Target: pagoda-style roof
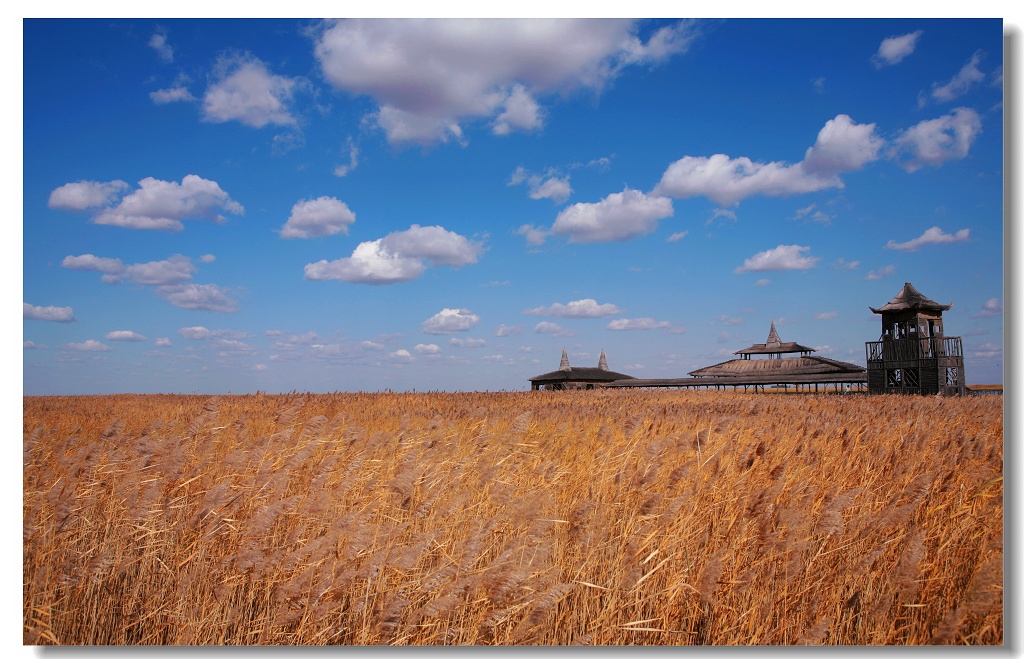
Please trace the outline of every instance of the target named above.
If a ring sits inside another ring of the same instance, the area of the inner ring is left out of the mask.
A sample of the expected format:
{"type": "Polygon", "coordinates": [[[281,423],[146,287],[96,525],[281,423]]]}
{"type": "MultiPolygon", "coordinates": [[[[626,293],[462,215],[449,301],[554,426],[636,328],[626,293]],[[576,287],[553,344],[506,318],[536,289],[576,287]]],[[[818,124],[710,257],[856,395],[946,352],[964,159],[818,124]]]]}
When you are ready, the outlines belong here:
{"type": "Polygon", "coordinates": [[[563,348],[562,356],[559,369],[554,371],[529,378],[532,383],[583,382],[610,382],[625,379],[633,379],[633,376],[609,370],[607,364],[607,360],[604,350],[601,351],[598,367],[572,367],[569,362],[566,350],[563,348]]]}
{"type": "Polygon", "coordinates": [[[900,292],[891,300],[880,308],[869,307],[873,313],[878,314],[885,312],[894,312],[911,310],[918,311],[929,311],[938,312],[945,311],[951,308],[952,304],[943,305],[923,295],[911,283],[906,282],[900,292]]]}
{"type": "Polygon", "coordinates": [[[781,341],[772,321],[769,335],[765,344],[754,344],[747,348],[734,352],[734,354],[748,355],[755,354],[811,353],[816,351],[813,349],[794,342],[781,342],[781,341]]]}
{"type": "Polygon", "coordinates": [[[865,369],[855,364],[840,361],[818,356],[806,356],[778,359],[736,359],[698,369],[688,374],[694,377],[735,378],[763,378],[767,381],[775,381],[775,379],[802,375],[827,376],[845,373],[864,373],[865,369]]]}

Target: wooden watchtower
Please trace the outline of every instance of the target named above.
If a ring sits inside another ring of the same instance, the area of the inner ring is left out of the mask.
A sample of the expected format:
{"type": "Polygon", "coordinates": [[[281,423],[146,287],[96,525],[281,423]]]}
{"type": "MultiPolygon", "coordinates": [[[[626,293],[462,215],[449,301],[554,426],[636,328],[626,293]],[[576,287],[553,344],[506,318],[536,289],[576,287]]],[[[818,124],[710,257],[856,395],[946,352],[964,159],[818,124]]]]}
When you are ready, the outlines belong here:
{"type": "Polygon", "coordinates": [[[899,293],[889,302],[878,309],[869,307],[873,313],[881,315],[882,333],[879,340],[866,343],[868,389],[870,393],[893,393],[963,395],[966,391],[961,337],[944,336],[943,329],[942,312],[951,308],[952,304],[942,305],[921,294],[911,283],[907,282],[899,293]]]}

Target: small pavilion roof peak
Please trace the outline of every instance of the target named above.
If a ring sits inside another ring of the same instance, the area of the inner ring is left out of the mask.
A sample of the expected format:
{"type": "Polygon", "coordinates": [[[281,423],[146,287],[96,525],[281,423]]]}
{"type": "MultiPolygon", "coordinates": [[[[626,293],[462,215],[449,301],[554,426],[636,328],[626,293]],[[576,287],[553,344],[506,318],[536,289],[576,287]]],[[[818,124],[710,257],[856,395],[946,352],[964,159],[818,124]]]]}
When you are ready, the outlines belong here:
{"type": "Polygon", "coordinates": [[[774,321],[772,320],[769,334],[765,346],[769,348],[775,348],[779,347],[782,343],[774,325],[774,321]]]}
{"type": "Polygon", "coordinates": [[[604,349],[602,349],[600,355],[599,361],[598,368],[605,371],[609,371],[606,355],[604,349]]]}
{"type": "Polygon", "coordinates": [[[790,353],[801,353],[808,355],[816,350],[807,346],[794,342],[782,342],[774,325],[774,321],[772,321],[768,338],[765,344],[754,344],[747,348],[733,353],[746,356],[753,355],[776,355],[790,353]]]}
{"type": "Polygon", "coordinates": [[[570,371],[571,367],[568,359],[567,352],[565,348],[563,348],[559,369],[561,371],[570,371]]]}

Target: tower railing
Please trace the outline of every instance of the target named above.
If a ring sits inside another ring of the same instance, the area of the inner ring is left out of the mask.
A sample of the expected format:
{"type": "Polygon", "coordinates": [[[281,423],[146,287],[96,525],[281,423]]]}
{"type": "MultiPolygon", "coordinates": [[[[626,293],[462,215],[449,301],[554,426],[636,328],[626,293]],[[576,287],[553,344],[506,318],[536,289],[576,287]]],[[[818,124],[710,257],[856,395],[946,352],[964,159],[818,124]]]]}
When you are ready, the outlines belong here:
{"type": "Polygon", "coordinates": [[[962,348],[961,337],[927,337],[914,339],[887,339],[865,343],[867,362],[887,361],[909,361],[942,357],[962,357],[962,348]]]}

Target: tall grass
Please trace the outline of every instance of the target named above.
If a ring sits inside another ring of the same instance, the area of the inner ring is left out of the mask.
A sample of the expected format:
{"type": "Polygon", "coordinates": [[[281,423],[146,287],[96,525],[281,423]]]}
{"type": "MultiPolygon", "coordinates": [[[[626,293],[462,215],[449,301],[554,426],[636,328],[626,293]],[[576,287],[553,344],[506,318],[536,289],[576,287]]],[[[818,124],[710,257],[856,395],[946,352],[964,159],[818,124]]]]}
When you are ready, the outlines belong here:
{"type": "Polygon", "coordinates": [[[420,644],[1002,644],[1002,422],[1000,398],[785,396],[680,391],[566,392],[195,396],[28,397],[24,399],[24,642],[28,644],[420,644]]]}

